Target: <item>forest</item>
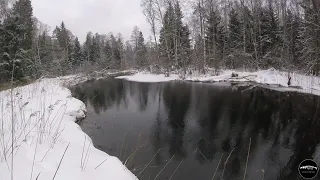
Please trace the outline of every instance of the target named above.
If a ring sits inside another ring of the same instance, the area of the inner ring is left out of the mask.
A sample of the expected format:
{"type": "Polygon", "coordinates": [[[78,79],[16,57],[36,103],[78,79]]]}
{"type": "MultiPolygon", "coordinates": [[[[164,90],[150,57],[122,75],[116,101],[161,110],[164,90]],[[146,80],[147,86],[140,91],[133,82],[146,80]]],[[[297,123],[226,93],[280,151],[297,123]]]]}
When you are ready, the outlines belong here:
{"type": "Polygon", "coordinates": [[[186,73],[189,68],[205,73],[207,68],[222,69],[244,69],[254,71],[260,69],[274,68],[289,72],[293,71],[318,76],[320,68],[320,0],[257,0],[253,1],[245,0],[141,0],[141,6],[146,19],[150,27],[152,37],[145,37],[138,27],[134,27],[130,39],[124,39],[120,33],[100,34],[88,31],[85,42],[81,43],[64,22],[52,28],[37,19],[33,14],[31,0],[0,0],[0,83],[11,81],[22,81],[46,76],[56,76],[107,69],[147,69],[151,66],[160,67],[168,72],[179,69],[186,73]]]}

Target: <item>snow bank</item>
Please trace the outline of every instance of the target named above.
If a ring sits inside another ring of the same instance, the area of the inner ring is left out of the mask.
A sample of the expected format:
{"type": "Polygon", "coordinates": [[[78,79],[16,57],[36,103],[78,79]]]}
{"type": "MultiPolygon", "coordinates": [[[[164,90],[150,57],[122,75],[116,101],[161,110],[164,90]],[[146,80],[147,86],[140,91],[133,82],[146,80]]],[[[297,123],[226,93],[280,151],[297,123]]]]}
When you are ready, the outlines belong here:
{"type": "Polygon", "coordinates": [[[164,74],[160,74],[158,75],[145,72],[141,72],[132,75],[126,76],[119,76],[115,78],[120,79],[125,79],[129,81],[142,82],[162,82],[171,81],[179,79],[179,76],[175,74],[170,74],[170,76],[166,78],[164,74]]]}
{"type": "Polygon", "coordinates": [[[83,180],[94,179],[125,180],[138,179],[115,157],[113,157],[93,147],[91,140],[74,121],[85,117],[86,109],[85,105],[80,101],[72,97],[69,89],[62,87],[62,84],[73,79],[74,75],[69,77],[50,79],[43,79],[32,84],[14,89],[0,92],[0,180],[11,180],[11,160],[12,156],[11,151],[12,133],[13,131],[13,177],[15,180],[38,179],[48,179],[65,180],[83,180]],[[14,127],[12,132],[12,119],[14,127]]]}
{"type": "Polygon", "coordinates": [[[320,78],[318,77],[303,75],[296,73],[289,73],[291,79],[291,83],[288,87],[288,72],[283,72],[273,69],[264,70],[253,72],[248,72],[228,70],[224,70],[218,73],[211,69],[205,74],[201,74],[196,71],[192,72],[192,74],[187,76],[183,79],[179,75],[175,74],[170,74],[170,77],[165,77],[165,74],[156,75],[145,72],[141,73],[137,73],[133,75],[129,76],[121,76],[116,78],[121,79],[125,79],[129,81],[144,82],[162,82],[175,80],[185,80],[189,81],[202,82],[219,82],[224,81],[241,82],[253,82],[258,83],[265,86],[263,87],[281,91],[294,91],[313,94],[320,95],[320,78]],[[232,74],[236,75],[236,77],[232,77],[232,74]]]}

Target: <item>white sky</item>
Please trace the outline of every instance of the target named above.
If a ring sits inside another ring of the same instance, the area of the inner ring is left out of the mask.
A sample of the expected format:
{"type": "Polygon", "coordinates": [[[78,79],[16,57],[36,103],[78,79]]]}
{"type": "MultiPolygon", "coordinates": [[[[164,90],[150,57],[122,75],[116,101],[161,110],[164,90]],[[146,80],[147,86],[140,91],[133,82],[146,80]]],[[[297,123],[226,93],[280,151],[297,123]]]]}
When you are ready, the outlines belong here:
{"type": "Polygon", "coordinates": [[[65,22],[66,26],[74,35],[78,37],[81,42],[84,42],[87,32],[91,31],[92,33],[107,34],[112,31],[114,35],[121,32],[125,40],[129,39],[134,26],[137,25],[144,35],[146,40],[148,40],[151,34],[149,26],[142,12],[142,8],[140,6],[140,0],[31,0],[32,2],[34,16],[38,18],[42,22],[50,26],[52,30],[63,21],[65,22]]]}

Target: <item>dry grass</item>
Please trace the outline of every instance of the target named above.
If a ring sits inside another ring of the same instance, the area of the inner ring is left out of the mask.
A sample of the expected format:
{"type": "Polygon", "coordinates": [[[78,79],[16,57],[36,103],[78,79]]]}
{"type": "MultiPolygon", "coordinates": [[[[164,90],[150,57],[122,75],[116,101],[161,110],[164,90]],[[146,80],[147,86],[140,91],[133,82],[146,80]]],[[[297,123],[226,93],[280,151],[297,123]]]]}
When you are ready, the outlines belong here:
{"type": "Polygon", "coordinates": [[[223,152],[222,154],[219,161],[213,176],[212,179],[213,180],[214,180],[215,176],[220,164],[222,158],[224,154],[223,152]]]}
{"type": "Polygon", "coordinates": [[[222,172],[221,179],[223,179],[225,169],[228,161],[230,157],[234,150],[234,147],[229,154],[224,164],[224,167],[222,172]]]}
{"type": "Polygon", "coordinates": [[[54,180],[59,169],[64,157],[67,150],[70,144],[71,143],[69,143],[66,148],[61,158],[58,166],[56,170],[52,180],[54,180]]]}
{"type": "Polygon", "coordinates": [[[155,157],[159,152],[161,149],[159,149],[148,163],[142,170],[142,172],[141,170],[137,176],[138,178],[140,174],[148,167],[155,157]]]}
{"type": "Polygon", "coordinates": [[[174,157],[176,155],[174,154],[166,164],[160,171],[156,176],[154,179],[154,180],[158,179],[157,178],[167,166],[171,161],[174,157]]]}
{"type": "MultiPolygon", "coordinates": [[[[42,162],[59,139],[64,129],[61,125],[67,107],[56,102],[56,103],[49,106],[50,100],[50,92],[48,96],[42,83],[27,86],[22,88],[16,88],[16,87],[32,83],[32,81],[23,83],[14,83],[11,80],[11,87],[7,84],[2,84],[0,87],[0,109],[0,162],[5,162],[10,173],[11,180],[17,178],[13,176],[19,172],[14,171],[15,165],[15,161],[14,157],[18,152],[20,147],[25,143],[35,146],[33,153],[32,165],[30,168],[30,177],[25,179],[40,179],[40,173],[34,174],[34,167],[36,166],[38,155],[38,150],[41,144],[51,142],[48,149],[42,157],[41,156],[40,162],[42,162]],[[60,110],[57,111],[58,108],[50,110],[50,106],[60,106],[60,110]],[[30,101],[34,102],[32,106],[28,105],[30,101]]],[[[88,155],[86,159],[88,161],[88,155]]]]}
{"type": "Polygon", "coordinates": [[[251,139],[252,138],[250,138],[248,151],[246,164],[245,171],[244,175],[243,180],[245,180],[247,169],[248,162],[250,153],[251,139]]]}

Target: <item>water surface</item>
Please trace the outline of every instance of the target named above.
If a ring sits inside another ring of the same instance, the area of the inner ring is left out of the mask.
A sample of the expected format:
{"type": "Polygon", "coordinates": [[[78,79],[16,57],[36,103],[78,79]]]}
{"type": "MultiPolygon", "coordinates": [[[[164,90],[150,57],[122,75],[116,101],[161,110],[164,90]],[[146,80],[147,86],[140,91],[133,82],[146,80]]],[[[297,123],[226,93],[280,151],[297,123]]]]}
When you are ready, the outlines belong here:
{"type": "Polygon", "coordinates": [[[313,159],[320,165],[319,155],[320,131],[319,97],[315,96],[290,92],[286,93],[269,90],[256,87],[240,86],[225,86],[210,84],[179,82],[153,83],[138,83],[112,79],[84,83],[73,88],[73,94],[87,105],[88,111],[88,117],[80,123],[81,128],[92,138],[95,147],[111,155],[116,156],[135,174],[142,180],[155,179],[200,180],[211,180],[215,173],[215,179],[236,180],[242,180],[246,169],[246,179],[272,180],[279,179],[301,179],[298,173],[298,165],[304,158],[313,159]]]}

